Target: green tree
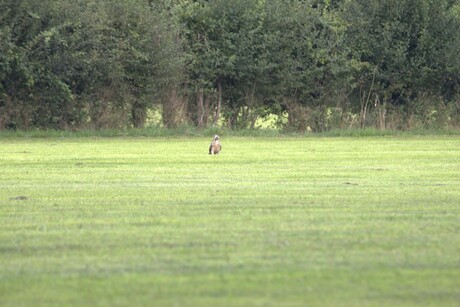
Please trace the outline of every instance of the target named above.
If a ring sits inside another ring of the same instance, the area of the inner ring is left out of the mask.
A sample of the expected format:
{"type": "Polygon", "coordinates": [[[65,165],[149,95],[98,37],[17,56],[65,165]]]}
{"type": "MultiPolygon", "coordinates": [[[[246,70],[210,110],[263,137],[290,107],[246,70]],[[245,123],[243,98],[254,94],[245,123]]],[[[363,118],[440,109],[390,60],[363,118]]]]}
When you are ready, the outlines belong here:
{"type": "MultiPolygon", "coordinates": [[[[458,66],[452,59],[452,46],[458,46],[459,37],[458,32],[458,16],[454,16],[451,12],[458,5],[458,1],[443,0],[434,2],[428,0],[408,1],[372,1],[354,0],[346,2],[342,16],[347,22],[347,45],[351,46],[351,55],[355,62],[355,67],[356,90],[353,95],[355,110],[359,109],[362,128],[368,123],[368,112],[373,106],[378,110],[385,110],[389,108],[398,108],[408,113],[413,105],[417,112],[427,109],[426,105],[417,106],[417,102],[428,96],[433,97],[443,96],[448,99],[456,94],[450,93],[446,96],[445,86],[451,75],[459,73],[458,66]]],[[[385,128],[384,112],[380,112],[378,121],[380,127],[385,128]]],[[[440,101],[436,98],[432,101],[440,101]]]]}
{"type": "Polygon", "coordinates": [[[262,38],[262,27],[263,1],[252,1],[234,0],[230,1],[219,0],[215,1],[191,1],[184,5],[182,11],[183,35],[187,43],[188,67],[192,95],[196,101],[195,107],[190,110],[196,114],[195,121],[198,126],[204,126],[210,122],[216,124],[222,113],[229,126],[237,127],[238,118],[242,111],[248,111],[247,104],[255,105],[254,99],[250,101],[249,97],[256,97],[251,93],[256,86],[260,72],[259,57],[261,52],[262,38]]]}
{"type": "Polygon", "coordinates": [[[0,91],[0,128],[11,127],[36,127],[73,129],[87,126],[96,128],[142,126],[145,122],[147,109],[152,107],[162,96],[167,84],[171,83],[178,65],[176,59],[176,42],[170,39],[170,23],[158,4],[152,5],[143,0],[118,1],[108,0],[94,2],[85,0],[73,1],[8,1],[1,2],[0,46],[1,50],[0,75],[2,79],[0,91]]]}
{"type": "Polygon", "coordinates": [[[50,104],[54,104],[53,108],[60,111],[52,114],[45,120],[46,124],[59,121],[59,116],[66,116],[67,107],[72,98],[69,88],[61,80],[51,65],[54,59],[54,55],[59,52],[62,41],[57,33],[62,29],[51,24],[51,16],[49,9],[52,3],[48,1],[39,2],[33,1],[3,1],[0,7],[0,14],[1,57],[0,74],[1,78],[0,97],[0,128],[15,128],[41,125],[41,115],[48,112],[50,104]]]}
{"type": "Polygon", "coordinates": [[[338,104],[336,98],[343,86],[349,72],[346,49],[343,38],[344,28],[340,19],[336,14],[307,1],[292,1],[287,4],[283,1],[267,1],[267,18],[266,29],[268,46],[267,55],[270,66],[271,90],[270,97],[273,109],[288,113],[288,124],[289,128],[304,130],[309,127],[315,130],[323,130],[328,127],[324,117],[328,106],[338,104]]]}

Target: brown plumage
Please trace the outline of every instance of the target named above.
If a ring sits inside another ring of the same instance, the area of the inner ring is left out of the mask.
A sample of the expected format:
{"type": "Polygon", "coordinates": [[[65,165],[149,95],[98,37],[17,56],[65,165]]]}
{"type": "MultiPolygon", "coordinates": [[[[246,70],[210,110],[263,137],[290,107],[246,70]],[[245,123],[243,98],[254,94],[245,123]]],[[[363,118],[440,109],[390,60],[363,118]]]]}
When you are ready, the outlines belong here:
{"type": "Polygon", "coordinates": [[[211,143],[209,149],[209,154],[213,154],[211,155],[217,154],[221,151],[222,147],[222,146],[220,142],[219,137],[218,135],[215,135],[212,142],[211,143]]]}

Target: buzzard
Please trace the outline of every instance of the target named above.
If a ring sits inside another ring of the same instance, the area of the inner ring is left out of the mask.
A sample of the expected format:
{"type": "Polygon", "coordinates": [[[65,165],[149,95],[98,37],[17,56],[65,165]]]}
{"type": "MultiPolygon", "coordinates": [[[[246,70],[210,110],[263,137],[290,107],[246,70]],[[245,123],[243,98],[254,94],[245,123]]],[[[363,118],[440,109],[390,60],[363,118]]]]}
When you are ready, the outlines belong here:
{"type": "Polygon", "coordinates": [[[220,142],[219,137],[218,135],[215,135],[212,142],[211,143],[209,149],[209,154],[213,154],[211,155],[218,154],[221,150],[222,146],[220,142]]]}

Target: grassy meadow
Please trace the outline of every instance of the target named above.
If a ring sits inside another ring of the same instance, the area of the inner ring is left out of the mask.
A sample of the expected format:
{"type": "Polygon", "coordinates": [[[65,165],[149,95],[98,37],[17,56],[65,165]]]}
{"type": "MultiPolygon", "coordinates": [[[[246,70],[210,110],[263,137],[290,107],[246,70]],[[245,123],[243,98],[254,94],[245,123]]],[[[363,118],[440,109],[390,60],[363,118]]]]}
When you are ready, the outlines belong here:
{"type": "Polygon", "coordinates": [[[460,299],[460,137],[456,135],[344,137],[251,137],[222,135],[223,151],[219,156],[210,156],[207,152],[211,137],[50,137],[46,138],[10,137],[0,138],[0,306],[354,306],[458,306],[460,299]]]}

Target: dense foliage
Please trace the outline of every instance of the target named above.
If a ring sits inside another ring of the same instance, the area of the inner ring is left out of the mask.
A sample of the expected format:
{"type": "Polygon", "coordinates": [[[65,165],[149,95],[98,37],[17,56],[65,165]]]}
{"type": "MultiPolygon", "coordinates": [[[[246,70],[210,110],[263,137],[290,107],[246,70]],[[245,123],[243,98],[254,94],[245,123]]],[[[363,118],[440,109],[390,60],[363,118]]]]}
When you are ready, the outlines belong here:
{"type": "Polygon", "coordinates": [[[143,127],[148,121],[150,113],[162,114],[162,124],[168,128],[190,123],[197,126],[225,125],[232,128],[254,127],[257,119],[274,114],[278,120],[277,125],[287,129],[323,131],[332,128],[363,127],[391,128],[434,127],[458,127],[460,123],[460,60],[457,53],[460,48],[460,0],[415,0],[388,1],[366,0],[253,0],[128,0],[124,1],[52,0],[3,0],[0,5],[0,129],[53,128],[59,129],[143,127]]]}

